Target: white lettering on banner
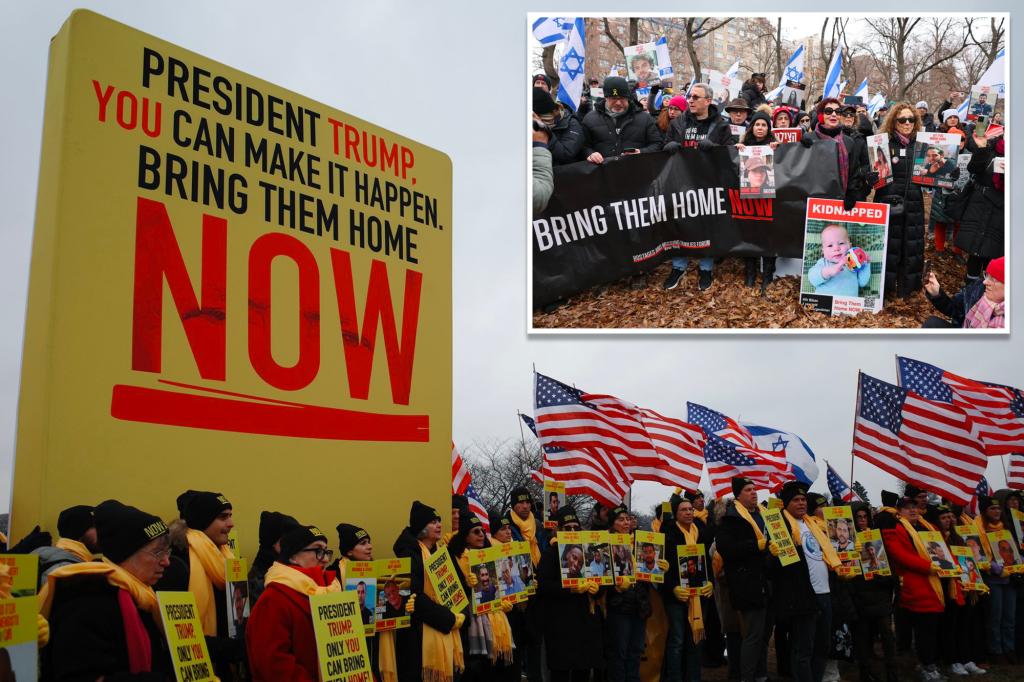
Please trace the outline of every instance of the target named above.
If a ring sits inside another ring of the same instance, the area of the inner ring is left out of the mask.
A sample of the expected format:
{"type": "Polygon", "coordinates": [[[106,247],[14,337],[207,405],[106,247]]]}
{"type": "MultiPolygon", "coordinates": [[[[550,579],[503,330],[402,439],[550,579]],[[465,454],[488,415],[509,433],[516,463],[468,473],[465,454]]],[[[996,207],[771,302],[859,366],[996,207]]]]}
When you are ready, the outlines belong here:
{"type": "Polygon", "coordinates": [[[553,216],[549,218],[540,218],[532,221],[539,250],[544,251],[556,246],[569,243],[599,234],[605,234],[607,230],[604,207],[599,205],[561,216],[553,216]]]}
{"type": "Polygon", "coordinates": [[[706,215],[721,215],[726,213],[725,202],[725,188],[709,188],[700,190],[688,190],[672,194],[673,214],[673,219],[706,215]]]}
{"type": "Polygon", "coordinates": [[[649,226],[665,220],[666,213],[664,196],[644,197],[614,202],[609,205],[614,209],[619,229],[632,229],[649,226]],[[622,210],[620,215],[620,206],[622,210]]]}

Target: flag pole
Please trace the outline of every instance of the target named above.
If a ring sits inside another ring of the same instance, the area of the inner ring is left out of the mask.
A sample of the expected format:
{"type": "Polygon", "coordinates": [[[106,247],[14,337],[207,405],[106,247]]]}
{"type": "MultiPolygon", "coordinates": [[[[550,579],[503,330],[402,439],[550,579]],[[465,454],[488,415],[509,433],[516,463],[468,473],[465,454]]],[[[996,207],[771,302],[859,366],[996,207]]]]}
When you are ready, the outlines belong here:
{"type": "Polygon", "coordinates": [[[1008,476],[1004,457],[1002,454],[998,457],[1003,469],[1005,486],[1008,488],[1009,487],[1008,476]]]}
{"type": "Polygon", "coordinates": [[[851,458],[850,479],[849,484],[852,491],[852,487],[854,480],[854,464],[856,459],[854,446],[856,437],[856,418],[860,411],[861,395],[861,380],[863,373],[858,371],[857,393],[855,402],[854,425],[852,432],[851,445],[851,458]]]}

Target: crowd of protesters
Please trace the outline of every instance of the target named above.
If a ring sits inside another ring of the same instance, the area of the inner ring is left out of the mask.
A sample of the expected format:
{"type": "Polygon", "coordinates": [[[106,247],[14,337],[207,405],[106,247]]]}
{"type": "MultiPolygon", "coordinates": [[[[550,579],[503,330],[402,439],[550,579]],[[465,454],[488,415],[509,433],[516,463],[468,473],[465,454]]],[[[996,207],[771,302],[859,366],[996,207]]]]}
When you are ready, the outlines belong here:
{"type": "MultiPolygon", "coordinates": [[[[708,83],[693,83],[685,94],[664,93],[656,82],[639,98],[633,81],[617,76],[607,76],[596,100],[585,90],[577,112],[553,98],[551,79],[542,73],[532,78],[535,158],[539,149],[549,150],[552,166],[583,162],[600,164],[613,157],[656,152],[693,153],[721,146],[776,145],[773,129],[799,127],[802,132],[800,143],[807,148],[822,140],[834,141],[845,206],[868,199],[890,205],[883,293],[887,301],[925,294],[943,316],[928,321],[928,326],[1000,327],[1004,302],[990,298],[987,288],[979,299],[993,314],[950,315],[945,301],[930,284],[932,275],[926,271],[925,248],[928,235],[933,233],[936,252],[951,250],[965,263],[964,289],[980,291],[990,261],[1004,256],[1004,175],[995,169],[994,159],[1005,155],[1004,137],[976,135],[974,122],[961,121],[956,108],[964,94],[953,91],[933,114],[926,101],[885,103],[871,116],[865,103],[844,104],[840,97],[821,98],[807,110],[766,101],[765,74],[755,74],[743,84],[739,96],[720,107],[708,83]],[[960,152],[972,154],[967,170],[970,177],[961,189],[925,188],[911,181],[915,137],[920,132],[939,132],[960,135],[960,152]],[[883,166],[870,166],[866,138],[877,133],[888,133],[892,181],[874,190],[883,166]],[[931,194],[930,214],[925,215],[925,194],[931,194]]],[[[745,259],[745,285],[754,287],[760,273],[762,294],[775,277],[775,257],[745,259]]],[[[669,291],[678,286],[689,264],[686,256],[672,256],[672,268],[662,286],[669,291]]],[[[698,288],[703,291],[712,287],[715,260],[710,257],[698,258],[698,288]]],[[[542,210],[554,186],[552,177],[538,187],[535,163],[534,211],[542,210]],[[536,203],[540,191],[544,202],[536,203]]]]}
{"type": "MultiPolygon", "coordinates": [[[[438,510],[414,500],[407,525],[391,545],[392,556],[410,559],[409,596],[393,615],[410,615],[411,626],[367,637],[374,678],[381,681],[587,680],[617,682],[645,679],[697,682],[708,667],[724,667],[729,680],[756,682],[769,679],[769,646],[775,649],[773,677],[805,681],[839,680],[838,661],[847,660],[862,682],[920,679],[926,682],[1013,669],[1024,633],[1016,618],[1022,576],[1010,568],[1022,563],[1007,541],[991,541],[987,533],[1006,530],[1019,547],[1019,526],[1010,520],[1024,500],[1020,491],[1005,490],[977,499],[977,515],[908,484],[902,495],[881,491],[881,506],[852,502],[853,528],[837,525],[832,538],[823,517],[828,500],[795,479],[780,486],[775,495],[798,558],[785,563],[762,514],[769,505],[749,478],[733,478],[731,495],[706,503],[702,492],[677,490],[657,511],[649,529],[665,534],[665,555],[635,558],[664,582],[585,583],[564,587],[557,542],[559,533],[589,529],[629,535],[637,530],[637,516],[626,506],[595,505],[586,522],[570,503],[550,515],[558,529],[545,529],[541,509],[526,487],[513,489],[507,510],[491,510],[487,523],[471,511],[464,496],[453,495],[449,530],[438,510]],[[451,611],[439,598],[425,572],[426,560],[445,546],[467,595],[481,580],[469,570],[468,552],[514,541],[527,543],[537,587],[531,599],[484,614],[451,611]],[[938,576],[949,565],[935,536],[922,540],[922,531],[938,531],[947,548],[969,547],[985,560],[972,562],[971,571],[981,576],[973,590],[960,578],[938,576]],[[836,546],[858,551],[865,568],[873,567],[882,549],[855,541],[857,531],[880,530],[890,574],[845,573],[836,546]],[[703,545],[708,579],[695,590],[683,589],[677,559],[686,545],[703,545]],[[897,659],[901,652],[916,658],[916,669],[897,659]]],[[[179,518],[167,524],[157,516],[114,500],[68,508],[58,516],[57,541],[39,528],[6,551],[39,555],[41,680],[174,680],[155,593],[164,590],[192,592],[215,671],[220,680],[317,680],[320,673],[309,596],[343,589],[348,562],[374,560],[372,537],[358,523],[337,524],[337,562],[327,534],[282,512],[261,513],[258,552],[248,573],[252,612],[243,630],[228,637],[224,574],[233,505],[220,493],[189,490],[178,498],[179,518]]]]}

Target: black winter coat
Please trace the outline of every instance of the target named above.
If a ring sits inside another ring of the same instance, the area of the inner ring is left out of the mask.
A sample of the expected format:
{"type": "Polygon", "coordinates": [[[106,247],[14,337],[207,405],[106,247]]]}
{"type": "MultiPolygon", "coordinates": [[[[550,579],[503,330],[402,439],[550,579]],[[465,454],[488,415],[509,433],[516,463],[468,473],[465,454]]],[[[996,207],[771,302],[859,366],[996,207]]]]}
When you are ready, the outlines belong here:
{"type": "Polygon", "coordinates": [[[802,545],[795,546],[801,560],[783,567],[778,558],[773,557],[770,561],[774,605],[777,617],[782,621],[790,621],[796,618],[812,616],[818,612],[816,597],[811,584],[806,558],[802,545]]]}
{"type": "Polygon", "coordinates": [[[547,148],[551,151],[553,165],[563,165],[583,160],[582,151],[586,142],[586,137],[581,122],[571,115],[565,114],[551,128],[552,136],[547,148]]]}
{"type": "Polygon", "coordinates": [[[558,671],[600,669],[604,668],[602,624],[595,608],[591,613],[591,597],[586,594],[576,594],[561,586],[560,563],[556,544],[546,546],[543,551],[537,574],[537,594],[531,601],[538,601],[543,607],[544,615],[542,624],[548,665],[551,670],[558,671]]]}
{"type": "Polygon", "coordinates": [[[930,301],[937,311],[946,316],[958,327],[963,328],[967,314],[984,294],[984,282],[980,280],[965,285],[962,289],[951,297],[940,289],[938,296],[934,298],[928,297],[930,301]]]}
{"type": "Polygon", "coordinates": [[[708,147],[716,145],[728,145],[732,136],[729,122],[721,117],[716,106],[713,104],[708,107],[708,118],[698,121],[689,109],[672,121],[666,136],[666,142],[677,142],[684,148],[708,147]]]}
{"type": "Polygon", "coordinates": [[[124,626],[117,597],[118,588],[111,586],[103,576],[84,575],[61,579],[50,614],[50,643],[42,651],[43,680],[56,682],[65,681],[92,681],[102,677],[109,682],[161,682],[175,680],[169,652],[166,648],[164,636],[148,612],[139,611],[140,618],[149,636],[154,673],[130,674],[124,626]]]}
{"type": "Polygon", "coordinates": [[[956,246],[970,254],[988,258],[996,258],[1004,255],[1004,191],[995,189],[992,168],[994,159],[998,156],[994,148],[997,140],[990,140],[985,148],[977,148],[973,136],[968,138],[968,149],[972,156],[967,168],[972,177],[973,186],[960,220],[960,228],[955,241],[956,246]]]}
{"type": "MultiPolygon", "coordinates": [[[[669,520],[661,529],[665,536],[665,559],[670,564],[664,575],[664,582],[661,588],[665,598],[674,597],[671,590],[680,585],[680,579],[678,567],[678,554],[677,547],[685,543],[685,538],[674,520],[669,520]]],[[[698,519],[694,519],[694,524],[697,528],[697,544],[703,544],[705,548],[705,563],[709,579],[713,578],[710,568],[710,557],[709,552],[712,539],[704,523],[698,519]]]]}
{"type": "Polygon", "coordinates": [[[423,560],[421,550],[416,538],[410,530],[406,527],[393,544],[393,550],[397,558],[409,558],[411,562],[411,594],[415,595],[415,609],[411,619],[411,627],[399,629],[396,639],[396,659],[398,670],[398,677],[401,682],[420,682],[422,665],[422,627],[427,625],[443,633],[448,633],[454,627],[456,619],[454,614],[446,607],[430,599],[425,592],[425,577],[423,560]]]}
{"type": "Polygon", "coordinates": [[[748,82],[744,82],[740,92],[739,96],[745,100],[751,109],[755,109],[761,104],[766,104],[767,100],[764,95],[755,84],[748,82]]]}
{"type": "Polygon", "coordinates": [[[724,562],[724,569],[731,604],[734,609],[741,611],[764,608],[767,603],[767,588],[766,573],[767,559],[771,555],[765,550],[759,549],[757,539],[753,529],[735,510],[735,501],[731,501],[716,531],[716,548],[724,562]]]}
{"type": "Polygon", "coordinates": [[[659,151],[663,143],[663,137],[654,119],[647,112],[643,111],[638,103],[631,100],[627,111],[615,119],[606,112],[606,101],[599,102],[590,113],[585,116],[582,123],[587,140],[582,153],[584,159],[594,152],[598,152],[605,158],[620,156],[625,149],[634,148],[643,153],[659,151]]]}
{"type": "Polygon", "coordinates": [[[874,201],[890,204],[890,214],[884,289],[886,298],[906,297],[921,289],[923,276],[925,243],[925,220],[923,198],[920,186],[910,181],[913,161],[913,137],[908,146],[903,146],[895,135],[890,135],[889,142],[893,182],[875,191],[874,201]]]}

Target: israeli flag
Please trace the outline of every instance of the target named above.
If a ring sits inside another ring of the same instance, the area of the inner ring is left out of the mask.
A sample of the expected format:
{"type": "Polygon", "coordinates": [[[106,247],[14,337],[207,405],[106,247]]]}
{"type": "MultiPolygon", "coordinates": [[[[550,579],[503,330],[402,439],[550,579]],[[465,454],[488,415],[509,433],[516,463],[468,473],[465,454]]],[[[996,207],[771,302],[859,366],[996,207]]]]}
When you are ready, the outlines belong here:
{"type": "Polygon", "coordinates": [[[862,98],[862,102],[866,104],[870,101],[869,95],[868,80],[869,79],[865,78],[854,93],[854,96],[858,96],[862,98]]]}
{"type": "Polygon", "coordinates": [[[730,66],[725,75],[730,79],[737,79],[739,75],[740,62],[737,60],[734,64],[730,66]]]}
{"type": "Polygon", "coordinates": [[[1000,97],[1005,96],[1005,49],[998,51],[996,58],[991,65],[981,77],[976,85],[987,85],[998,89],[1000,97]]]}
{"type": "Polygon", "coordinates": [[[666,37],[662,36],[656,41],[655,45],[656,55],[658,63],[659,78],[664,80],[672,78],[674,73],[666,37]]]}
{"type": "Polygon", "coordinates": [[[568,31],[573,27],[574,18],[552,17],[554,18],[543,17],[538,19],[533,23],[532,30],[535,39],[543,45],[546,46],[562,42],[567,37],[568,31]]]}
{"type": "Polygon", "coordinates": [[[869,115],[873,117],[877,112],[885,103],[886,99],[882,93],[878,92],[872,99],[868,105],[869,115]]]}
{"type": "Polygon", "coordinates": [[[570,27],[559,62],[558,74],[560,81],[557,99],[567,105],[575,112],[579,106],[585,79],[584,70],[585,58],[584,35],[584,18],[576,18],[570,27]]]}
{"type": "Polygon", "coordinates": [[[778,87],[774,90],[766,94],[766,100],[771,101],[780,96],[787,81],[803,82],[804,78],[804,60],[805,50],[802,44],[794,52],[789,59],[785,68],[778,87]]]}
{"type": "Polygon", "coordinates": [[[842,53],[842,48],[837,49],[827,70],[823,90],[822,98],[837,97],[842,92],[841,81],[842,53]]]}
{"type": "Polygon", "coordinates": [[[964,100],[961,104],[957,109],[957,114],[958,118],[962,121],[966,121],[967,114],[968,112],[969,98],[964,98],[964,100]]]}
{"type": "Polygon", "coordinates": [[[743,422],[742,424],[749,432],[754,439],[760,449],[772,451],[785,451],[787,462],[791,464],[797,479],[809,485],[815,481],[819,473],[815,455],[805,441],[796,434],[768,427],[743,422]]]}

